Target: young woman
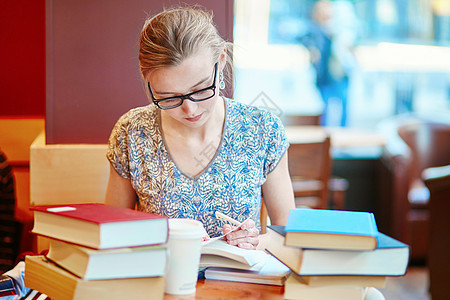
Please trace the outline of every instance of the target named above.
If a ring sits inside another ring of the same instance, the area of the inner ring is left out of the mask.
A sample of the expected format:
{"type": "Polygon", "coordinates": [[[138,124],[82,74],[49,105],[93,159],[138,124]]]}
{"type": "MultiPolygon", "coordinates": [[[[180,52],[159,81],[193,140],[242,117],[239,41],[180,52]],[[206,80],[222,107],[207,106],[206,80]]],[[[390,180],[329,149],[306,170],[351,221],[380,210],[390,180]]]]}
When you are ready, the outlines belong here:
{"type": "Polygon", "coordinates": [[[111,134],[107,155],[111,168],[106,197],[107,204],[132,208],[176,218],[192,218],[202,222],[209,236],[214,237],[231,230],[231,226],[216,218],[215,212],[219,211],[241,222],[250,218],[240,229],[227,237],[228,243],[244,248],[255,249],[260,242],[259,229],[259,213],[263,196],[272,224],[285,225],[289,209],[294,207],[293,193],[287,166],[287,152],[288,144],[284,130],[279,119],[271,113],[221,96],[219,90],[225,86],[224,71],[230,73],[230,45],[220,37],[212,21],[212,15],[204,10],[190,8],[179,8],[165,11],[147,20],[141,33],[139,56],[140,70],[152,104],[130,110],[119,119],[111,134]]]}

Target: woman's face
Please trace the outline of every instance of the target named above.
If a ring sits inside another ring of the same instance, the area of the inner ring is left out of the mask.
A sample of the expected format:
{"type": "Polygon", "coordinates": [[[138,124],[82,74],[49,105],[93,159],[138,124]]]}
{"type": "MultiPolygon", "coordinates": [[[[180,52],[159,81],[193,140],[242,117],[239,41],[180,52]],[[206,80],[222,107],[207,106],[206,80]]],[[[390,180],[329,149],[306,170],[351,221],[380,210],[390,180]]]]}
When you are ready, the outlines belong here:
{"type": "MultiPolygon", "coordinates": [[[[214,83],[214,74],[216,61],[213,61],[210,51],[200,51],[197,53],[187,58],[178,66],[162,68],[151,72],[147,79],[149,81],[154,97],[158,99],[184,95],[190,93],[209,87],[214,83]]],[[[199,102],[194,102],[184,98],[183,105],[174,108],[162,110],[162,113],[166,114],[187,127],[196,128],[200,127],[206,123],[210,118],[213,113],[219,98],[219,92],[218,87],[216,87],[215,94],[212,98],[199,102]]],[[[219,63],[217,73],[216,86],[218,85],[220,71],[223,69],[223,63],[219,63]]]]}

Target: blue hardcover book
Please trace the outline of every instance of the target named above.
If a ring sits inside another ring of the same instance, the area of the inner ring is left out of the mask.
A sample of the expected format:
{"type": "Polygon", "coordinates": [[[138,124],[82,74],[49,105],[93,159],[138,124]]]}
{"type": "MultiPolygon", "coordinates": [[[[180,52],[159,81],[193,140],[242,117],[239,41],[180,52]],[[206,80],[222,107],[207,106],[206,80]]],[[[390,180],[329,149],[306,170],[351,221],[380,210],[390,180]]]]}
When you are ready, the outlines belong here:
{"type": "Polygon", "coordinates": [[[408,265],[409,257],[409,246],[397,240],[382,233],[379,233],[377,238],[378,242],[376,250],[349,251],[344,250],[303,248],[287,246],[283,243],[286,234],[284,226],[277,226],[271,225],[268,231],[270,242],[266,248],[269,253],[279,260],[297,274],[304,276],[339,275],[387,276],[401,276],[405,274],[408,265]]]}
{"type": "Polygon", "coordinates": [[[290,210],[287,223],[285,229],[286,233],[285,244],[291,246],[306,248],[330,249],[353,250],[374,250],[377,246],[377,241],[378,231],[375,220],[374,215],[368,212],[332,210],[320,209],[297,208],[290,210]]]}
{"type": "Polygon", "coordinates": [[[16,292],[13,279],[11,277],[4,275],[0,275],[0,297],[2,297],[12,295],[16,295],[16,292]]]}

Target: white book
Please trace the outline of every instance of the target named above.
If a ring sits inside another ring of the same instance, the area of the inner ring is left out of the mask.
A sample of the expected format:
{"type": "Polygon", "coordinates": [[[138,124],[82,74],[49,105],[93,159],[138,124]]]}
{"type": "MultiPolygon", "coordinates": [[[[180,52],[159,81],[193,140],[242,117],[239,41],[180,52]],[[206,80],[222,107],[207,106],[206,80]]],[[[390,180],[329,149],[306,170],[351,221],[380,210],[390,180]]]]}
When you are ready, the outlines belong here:
{"type": "Polygon", "coordinates": [[[166,268],[167,258],[167,253],[165,245],[161,245],[114,249],[98,250],[88,248],[52,239],[50,245],[47,258],[68,271],[85,280],[133,278],[163,276],[166,268]]]}

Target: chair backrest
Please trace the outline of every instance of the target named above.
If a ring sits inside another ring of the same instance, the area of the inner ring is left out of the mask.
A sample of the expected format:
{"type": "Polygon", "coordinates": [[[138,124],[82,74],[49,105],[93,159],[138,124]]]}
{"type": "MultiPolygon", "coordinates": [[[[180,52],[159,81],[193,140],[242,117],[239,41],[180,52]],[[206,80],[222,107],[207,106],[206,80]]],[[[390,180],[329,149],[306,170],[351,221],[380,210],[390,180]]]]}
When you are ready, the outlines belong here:
{"type": "Polygon", "coordinates": [[[447,256],[450,252],[450,219],[447,214],[450,210],[450,164],[445,166],[434,168],[427,168],[423,173],[423,179],[430,192],[430,200],[429,207],[430,217],[429,232],[430,236],[427,262],[429,269],[429,280],[432,299],[448,299],[449,293],[447,275],[450,268],[450,261],[447,256]]]}
{"type": "Polygon", "coordinates": [[[330,152],[330,137],[326,137],[324,140],[299,143],[291,143],[291,144],[288,150],[288,157],[289,169],[291,177],[300,177],[306,179],[313,179],[324,180],[329,178],[330,164],[331,159],[330,152]]]}
{"type": "Polygon", "coordinates": [[[285,115],[281,116],[282,123],[286,126],[290,126],[309,125],[320,125],[320,120],[321,116],[322,115],[319,114],[315,115],[285,115]]]}
{"type": "MultiPolygon", "coordinates": [[[[294,196],[299,196],[314,197],[318,199],[318,203],[315,208],[328,208],[328,183],[331,171],[330,138],[328,135],[319,135],[315,141],[291,142],[288,152],[288,166],[291,177],[293,181],[294,192],[294,196]],[[300,188],[295,188],[300,185],[300,188]]],[[[266,229],[268,213],[264,203],[262,202],[260,215],[261,229],[261,233],[266,233],[266,229]]]]}
{"type": "Polygon", "coordinates": [[[297,194],[301,195],[319,197],[319,203],[318,207],[322,208],[326,208],[328,203],[328,182],[330,177],[331,167],[330,142],[330,137],[326,136],[323,140],[297,143],[291,143],[291,144],[288,150],[288,164],[290,175],[293,181],[295,195],[297,192],[296,184],[301,185],[303,192],[297,194]],[[307,184],[311,187],[309,191],[307,187],[307,184]]]}
{"type": "Polygon", "coordinates": [[[432,167],[436,167],[450,164],[450,124],[437,123],[426,121],[422,121],[404,125],[398,128],[398,134],[405,142],[411,150],[413,166],[412,164],[410,171],[411,180],[413,180],[421,177],[421,174],[424,169],[432,167]]]}

